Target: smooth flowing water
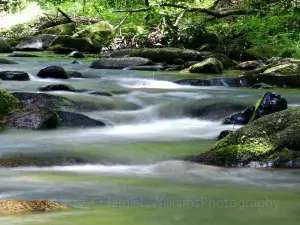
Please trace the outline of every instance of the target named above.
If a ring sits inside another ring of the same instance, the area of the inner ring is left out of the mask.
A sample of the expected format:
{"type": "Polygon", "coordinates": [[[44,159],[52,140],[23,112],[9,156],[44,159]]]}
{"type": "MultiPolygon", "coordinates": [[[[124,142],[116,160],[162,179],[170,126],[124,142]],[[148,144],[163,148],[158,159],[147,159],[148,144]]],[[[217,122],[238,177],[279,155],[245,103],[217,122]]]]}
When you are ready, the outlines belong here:
{"type": "MultiPolygon", "coordinates": [[[[221,168],[179,161],[181,157],[206,151],[213,146],[220,131],[234,127],[220,124],[224,115],[216,109],[207,113],[203,113],[203,107],[216,103],[234,103],[247,106],[253,105],[265,91],[242,88],[216,87],[197,87],[177,85],[171,81],[186,77],[197,77],[193,75],[185,75],[173,73],[103,70],[88,69],[85,64],[71,64],[69,60],[26,59],[15,59],[21,64],[15,65],[1,65],[1,70],[20,70],[30,72],[31,81],[2,81],[2,87],[10,91],[36,92],[39,87],[55,83],[67,83],[78,89],[88,89],[98,91],[110,91],[114,97],[98,96],[81,93],[51,92],[51,94],[63,96],[76,100],[92,102],[101,106],[102,110],[83,113],[93,118],[105,122],[108,126],[99,128],[63,129],[47,131],[12,131],[2,132],[0,136],[0,154],[26,158],[44,158],[56,156],[77,156],[98,161],[103,163],[96,164],[41,167],[27,167],[0,169],[0,199],[22,199],[29,200],[44,199],[60,201],[71,205],[75,209],[61,212],[30,214],[0,217],[0,224],[44,225],[71,224],[79,225],[114,224],[273,224],[300,224],[300,170],[263,170],[242,168],[238,169],[221,168]],[[88,78],[64,80],[40,79],[35,76],[39,69],[47,65],[61,65],[65,68],[82,72],[88,78]]],[[[277,92],[285,96],[291,107],[300,105],[300,90],[276,89],[277,92]]],[[[196,75],[203,78],[206,75],[196,75]]]]}

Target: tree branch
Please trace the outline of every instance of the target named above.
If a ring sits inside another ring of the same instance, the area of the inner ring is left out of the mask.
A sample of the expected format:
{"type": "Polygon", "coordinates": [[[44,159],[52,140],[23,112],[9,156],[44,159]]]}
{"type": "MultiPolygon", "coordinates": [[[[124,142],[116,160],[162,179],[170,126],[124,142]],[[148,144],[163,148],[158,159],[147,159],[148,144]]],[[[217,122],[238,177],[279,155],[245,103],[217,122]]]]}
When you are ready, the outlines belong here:
{"type": "Polygon", "coordinates": [[[127,14],[123,19],[118,25],[114,27],[113,31],[114,31],[120,28],[122,25],[129,17],[132,13],[133,12],[128,12],[127,14]]]}
{"type": "Polygon", "coordinates": [[[71,18],[64,12],[59,8],[57,8],[58,12],[59,12],[66,18],[68,22],[73,22],[71,18]]]}
{"type": "Polygon", "coordinates": [[[128,10],[115,10],[112,12],[132,12],[130,13],[139,12],[143,12],[148,11],[152,8],[151,7],[147,7],[147,8],[136,9],[128,10]]]}
{"type": "Polygon", "coordinates": [[[187,11],[187,9],[184,9],[177,18],[174,24],[174,26],[176,26],[177,27],[180,21],[183,17],[184,15],[187,11]]]}

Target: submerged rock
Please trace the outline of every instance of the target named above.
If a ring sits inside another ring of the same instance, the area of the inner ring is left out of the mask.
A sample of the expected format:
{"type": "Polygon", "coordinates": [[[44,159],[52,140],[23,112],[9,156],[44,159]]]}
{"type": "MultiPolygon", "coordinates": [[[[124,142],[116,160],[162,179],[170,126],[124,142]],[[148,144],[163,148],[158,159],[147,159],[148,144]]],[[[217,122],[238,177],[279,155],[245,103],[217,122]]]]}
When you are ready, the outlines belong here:
{"type": "Polygon", "coordinates": [[[214,58],[208,58],[203,61],[188,68],[188,71],[192,73],[204,73],[217,74],[221,74],[223,70],[223,66],[221,62],[218,60],[214,58]]]}
{"type": "Polygon", "coordinates": [[[60,111],[56,111],[56,112],[58,116],[58,126],[63,127],[98,127],[105,126],[105,122],[104,124],[102,121],[95,120],[87,116],[81,114],[68,112],[60,111]]]}
{"type": "Polygon", "coordinates": [[[18,64],[18,63],[8,59],[2,58],[0,58],[0,64],[18,64]]]}
{"type": "Polygon", "coordinates": [[[249,88],[256,89],[271,89],[275,87],[264,83],[258,83],[254,85],[249,88]]]}
{"type": "Polygon", "coordinates": [[[57,210],[70,209],[71,207],[62,203],[54,202],[55,201],[37,200],[32,201],[18,200],[0,200],[0,215],[3,215],[17,213],[40,212],[57,211],[57,210]]]}
{"type": "Polygon", "coordinates": [[[4,39],[0,38],[0,53],[9,53],[13,52],[13,51],[9,43],[7,43],[4,39]]]}
{"type": "Polygon", "coordinates": [[[84,78],[84,76],[81,72],[75,71],[66,71],[66,73],[67,73],[69,77],[74,78],[84,78]]]}
{"type": "Polygon", "coordinates": [[[278,112],[262,117],[231,133],[216,144],[214,148],[204,153],[198,155],[186,157],[186,160],[199,163],[218,166],[241,167],[261,166],[266,167],[276,167],[299,168],[300,151],[300,108],[296,107],[278,112]]]}
{"type": "Polygon", "coordinates": [[[48,66],[40,70],[37,74],[38,77],[43,78],[49,78],[62,79],[66,79],[70,78],[66,71],[65,71],[63,67],[59,66],[48,66]]]}
{"type": "Polygon", "coordinates": [[[218,78],[200,79],[196,79],[190,78],[192,79],[183,79],[175,81],[174,82],[174,83],[182,85],[202,86],[224,86],[235,87],[239,87],[241,86],[240,79],[238,78],[218,78]]]}
{"type": "Polygon", "coordinates": [[[48,85],[44,87],[40,88],[39,87],[39,91],[46,91],[44,92],[51,91],[66,91],[75,92],[75,87],[74,89],[71,85],[65,84],[54,84],[52,85],[48,85]]]}
{"type": "Polygon", "coordinates": [[[1,71],[0,74],[1,79],[4,80],[10,80],[21,81],[25,81],[30,80],[30,78],[28,74],[28,73],[20,71],[1,71]]]}
{"type": "Polygon", "coordinates": [[[146,58],[134,57],[126,57],[124,58],[106,58],[99,60],[93,61],[89,66],[89,68],[98,69],[122,69],[131,66],[138,66],[153,65],[153,64],[150,60],[146,58]]]}
{"type": "Polygon", "coordinates": [[[109,97],[113,96],[112,93],[101,91],[91,91],[93,92],[89,92],[89,94],[94,95],[105,96],[109,97]]]}

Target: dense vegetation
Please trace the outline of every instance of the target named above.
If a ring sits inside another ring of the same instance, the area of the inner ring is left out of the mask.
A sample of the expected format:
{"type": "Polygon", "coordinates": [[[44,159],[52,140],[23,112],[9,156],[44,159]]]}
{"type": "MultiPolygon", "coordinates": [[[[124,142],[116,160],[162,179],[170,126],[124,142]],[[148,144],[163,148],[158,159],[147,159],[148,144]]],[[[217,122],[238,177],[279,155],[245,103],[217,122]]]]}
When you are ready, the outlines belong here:
{"type": "MultiPolygon", "coordinates": [[[[278,55],[289,57],[300,57],[300,53],[298,33],[300,26],[300,13],[299,2],[295,0],[215,0],[196,0],[182,1],[178,0],[166,1],[170,4],[183,5],[194,8],[203,8],[219,12],[223,12],[227,10],[232,10],[241,9],[245,10],[242,15],[216,16],[210,15],[204,12],[196,12],[186,11],[184,15],[182,8],[162,6],[157,5],[167,2],[162,0],[83,0],[79,1],[71,0],[37,0],[36,2],[46,13],[48,18],[52,15],[61,15],[56,11],[59,8],[72,18],[83,16],[92,18],[103,19],[116,26],[128,15],[126,20],[119,28],[116,35],[129,40],[135,39],[138,44],[133,45],[139,47],[149,45],[149,41],[153,45],[159,43],[163,45],[190,48],[199,48],[199,40],[208,33],[216,34],[220,39],[223,50],[233,43],[243,43],[243,48],[248,48],[252,46],[262,45],[273,55],[278,55]],[[149,7],[148,10],[127,14],[127,12],[115,12],[115,10],[126,9],[141,9],[149,7]]],[[[6,0],[2,1],[3,10],[7,13],[12,14],[22,10],[34,1],[28,0],[6,0]]],[[[8,31],[2,31],[2,35],[11,36],[28,36],[35,32],[33,22],[15,26],[8,31]]]]}

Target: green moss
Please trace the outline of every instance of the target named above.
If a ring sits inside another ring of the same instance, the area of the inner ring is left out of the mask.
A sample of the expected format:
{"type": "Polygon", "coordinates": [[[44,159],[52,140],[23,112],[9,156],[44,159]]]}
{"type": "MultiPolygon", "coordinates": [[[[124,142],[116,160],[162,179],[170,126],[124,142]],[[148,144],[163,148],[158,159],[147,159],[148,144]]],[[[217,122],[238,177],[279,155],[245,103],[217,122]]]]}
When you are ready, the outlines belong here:
{"type": "Polygon", "coordinates": [[[78,31],[79,30],[84,28],[86,26],[76,23],[66,23],[68,24],[63,24],[52,27],[45,29],[40,32],[42,34],[47,34],[64,35],[72,35],[78,31]]]}
{"type": "Polygon", "coordinates": [[[192,73],[212,73],[221,74],[223,70],[223,66],[221,62],[218,60],[214,58],[208,58],[203,61],[194,65],[193,64],[190,68],[189,66],[189,71],[192,73]]]}
{"type": "Polygon", "coordinates": [[[14,109],[15,105],[19,102],[16,98],[6,91],[2,89],[0,89],[0,115],[4,115],[7,114],[14,109]]]}
{"type": "Polygon", "coordinates": [[[255,117],[258,109],[260,105],[262,100],[263,100],[263,97],[257,101],[255,105],[255,109],[250,120],[249,119],[249,123],[255,120],[255,117]]]}
{"type": "Polygon", "coordinates": [[[255,46],[246,50],[243,55],[243,59],[244,58],[247,60],[258,59],[266,59],[271,58],[274,54],[272,49],[273,48],[265,45],[263,46],[255,46]]]}
{"type": "Polygon", "coordinates": [[[300,66],[298,64],[294,63],[287,63],[289,64],[280,65],[273,67],[272,67],[268,69],[263,72],[265,74],[274,73],[278,73],[284,75],[296,75],[300,73],[300,66]]]}

